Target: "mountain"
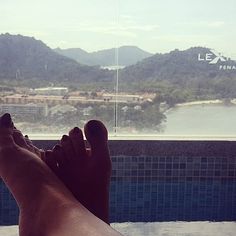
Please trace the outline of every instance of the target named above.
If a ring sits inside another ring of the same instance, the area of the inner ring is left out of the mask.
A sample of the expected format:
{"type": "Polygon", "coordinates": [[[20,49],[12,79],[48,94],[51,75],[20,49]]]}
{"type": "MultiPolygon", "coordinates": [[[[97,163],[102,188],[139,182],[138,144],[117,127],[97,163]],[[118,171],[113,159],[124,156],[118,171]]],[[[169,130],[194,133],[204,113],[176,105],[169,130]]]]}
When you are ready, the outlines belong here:
{"type": "MultiPolygon", "coordinates": [[[[162,94],[167,101],[166,94],[170,97],[175,96],[174,102],[181,102],[191,100],[221,98],[236,98],[236,62],[219,54],[211,49],[202,47],[194,47],[181,51],[177,49],[169,53],[161,54],[155,54],[136,63],[119,70],[119,90],[133,92],[148,91],[162,94]]],[[[114,83],[115,73],[112,71],[100,69],[100,66],[93,66],[83,65],[74,60],[59,54],[42,42],[31,37],[27,37],[19,35],[0,34],[0,85],[16,86],[21,85],[33,87],[51,84],[77,87],[81,87],[82,83],[88,90],[114,89],[114,83]]],[[[121,47],[119,53],[119,59],[131,63],[131,59],[136,57],[129,52],[141,52],[137,47],[121,47]]],[[[110,66],[114,61],[114,49],[96,52],[91,54],[104,61],[105,65],[110,61],[110,66]]],[[[73,53],[86,56],[88,53],[80,49],[72,50],[73,53]]],[[[92,56],[89,54],[88,59],[92,56]]]]}
{"type": "Polygon", "coordinates": [[[142,91],[153,91],[167,94],[174,90],[181,94],[182,98],[184,92],[187,97],[190,93],[194,101],[200,97],[206,99],[209,94],[209,98],[221,98],[236,97],[236,61],[227,58],[208,48],[200,47],[193,47],[189,49],[181,51],[177,49],[169,53],[161,54],[156,54],[139,62],[136,64],[125,68],[120,72],[119,81],[120,86],[123,85],[122,89],[128,89],[132,87],[132,90],[142,91]]]}
{"type": "MultiPolygon", "coordinates": [[[[55,52],[73,59],[82,64],[89,65],[111,66],[117,65],[116,64],[116,49],[114,48],[110,49],[102,50],[95,52],[89,53],[79,48],[75,48],[65,49],[55,48],[55,52]]],[[[135,46],[123,46],[119,48],[118,49],[118,55],[119,65],[124,66],[135,64],[139,61],[143,60],[143,59],[151,56],[154,55],[141,49],[135,46]]]]}
{"type": "Polygon", "coordinates": [[[37,40],[32,37],[27,37],[20,35],[12,35],[8,34],[0,34],[0,80],[15,80],[34,81],[67,82],[78,82],[82,83],[94,81],[109,81],[111,77],[108,71],[101,70],[97,67],[93,67],[80,64],[74,60],[64,56],[60,55],[50,48],[40,40],[37,40]]]}
{"type": "Polygon", "coordinates": [[[83,50],[79,48],[75,48],[63,49],[58,48],[54,49],[54,51],[59,54],[75,60],[79,63],[86,65],[94,65],[94,63],[93,63],[89,53],[84,50],[83,50]]]}
{"type": "Polygon", "coordinates": [[[124,68],[121,72],[121,77],[127,81],[151,80],[154,81],[169,81],[175,83],[185,83],[189,81],[196,80],[205,80],[225,78],[236,78],[236,70],[233,66],[236,66],[236,62],[226,58],[222,56],[220,60],[217,56],[217,53],[207,48],[201,47],[193,47],[186,50],[181,51],[177,49],[169,53],[161,54],[156,54],[134,65],[124,68]],[[212,59],[208,61],[205,60],[206,55],[212,59]],[[224,66],[232,66],[231,71],[228,67],[227,71],[224,66]],[[221,61],[225,58],[225,62],[221,61]],[[213,63],[216,61],[215,65],[213,63]]]}

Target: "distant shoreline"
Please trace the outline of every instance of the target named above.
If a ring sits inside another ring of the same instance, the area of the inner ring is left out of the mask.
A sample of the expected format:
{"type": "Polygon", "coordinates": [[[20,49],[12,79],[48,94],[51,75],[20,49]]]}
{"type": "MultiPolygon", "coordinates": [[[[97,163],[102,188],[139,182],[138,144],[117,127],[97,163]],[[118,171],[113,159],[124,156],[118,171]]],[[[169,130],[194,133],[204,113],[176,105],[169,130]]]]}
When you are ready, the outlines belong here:
{"type": "MultiPolygon", "coordinates": [[[[166,114],[176,108],[185,107],[195,106],[200,105],[226,105],[225,101],[223,100],[225,99],[219,100],[221,99],[216,99],[214,100],[204,100],[188,102],[183,103],[179,103],[172,107],[169,107],[169,108],[165,110],[164,114],[166,114]]],[[[236,98],[229,100],[229,105],[236,105],[236,98]]]]}
{"type": "MultiPolygon", "coordinates": [[[[208,104],[206,105],[213,104],[224,104],[224,101],[219,99],[215,99],[217,100],[206,100],[196,101],[183,103],[179,103],[174,106],[177,107],[181,107],[190,106],[197,105],[201,105],[208,104]]],[[[236,104],[236,99],[234,99],[229,102],[236,104]]]]}

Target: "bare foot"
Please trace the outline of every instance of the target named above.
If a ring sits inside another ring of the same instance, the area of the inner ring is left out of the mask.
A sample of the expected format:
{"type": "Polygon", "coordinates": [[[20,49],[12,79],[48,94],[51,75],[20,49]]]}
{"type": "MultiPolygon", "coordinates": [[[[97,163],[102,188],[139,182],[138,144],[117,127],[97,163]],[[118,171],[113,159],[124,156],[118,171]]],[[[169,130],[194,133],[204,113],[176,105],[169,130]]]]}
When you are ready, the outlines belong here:
{"type": "Polygon", "coordinates": [[[43,159],[44,153],[45,153],[44,150],[40,149],[33,145],[32,141],[31,141],[27,135],[23,136],[22,132],[15,127],[13,129],[13,136],[12,134],[15,143],[21,147],[26,149],[34,154],[35,154],[41,159],[43,159]]]}
{"type": "Polygon", "coordinates": [[[111,171],[111,162],[107,145],[107,131],[104,125],[99,121],[94,120],[87,123],[85,127],[85,133],[87,138],[91,144],[93,150],[86,150],[82,131],[76,127],[69,132],[69,136],[64,135],[61,141],[61,145],[56,145],[52,151],[47,151],[46,154],[43,150],[36,148],[26,134],[25,136],[18,130],[14,127],[13,132],[13,138],[16,144],[35,154],[46,162],[51,169],[60,179],[72,193],[78,201],[84,205],[88,209],[99,218],[109,224],[109,187],[111,171]]]}
{"type": "Polygon", "coordinates": [[[120,235],[113,230],[104,223],[94,216],[76,200],[70,192],[47,166],[32,150],[28,150],[23,141],[21,146],[14,141],[13,136],[13,125],[9,114],[0,117],[0,175],[14,196],[20,208],[20,220],[19,224],[21,236],[37,236],[42,235],[46,236],[51,235],[65,236],[84,235],[120,235]]]}
{"type": "Polygon", "coordinates": [[[92,149],[86,150],[82,130],[76,127],[69,132],[69,135],[63,135],[60,144],[55,146],[52,151],[47,151],[45,154],[45,161],[48,165],[73,194],[77,200],[81,203],[90,211],[105,222],[109,224],[109,188],[111,172],[111,162],[107,143],[108,139],[107,129],[105,127],[100,121],[92,120],[86,124],[84,129],[86,137],[92,149]]]}

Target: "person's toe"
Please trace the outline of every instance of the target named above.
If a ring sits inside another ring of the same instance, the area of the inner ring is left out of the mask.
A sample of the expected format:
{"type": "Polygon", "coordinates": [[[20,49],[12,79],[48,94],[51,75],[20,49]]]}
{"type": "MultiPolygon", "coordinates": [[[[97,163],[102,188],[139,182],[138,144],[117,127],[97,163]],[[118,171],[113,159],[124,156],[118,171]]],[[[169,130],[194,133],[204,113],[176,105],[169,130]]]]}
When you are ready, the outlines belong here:
{"type": "Polygon", "coordinates": [[[14,127],[11,117],[12,116],[8,113],[6,113],[0,117],[0,128],[8,128],[12,129],[14,127]]]}
{"type": "Polygon", "coordinates": [[[63,168],[67,163],[67,158],[65,156],[64,151],[61,145],[58,144],[54,146],[52,150],[54,157],[54,158],[58,164],[59,166],[59,168],[63,168]]]}
{"type": "Polygon", "coordinates": [[[62,148],[65,156],[66,161],[70,161],[74,159],[73,158],[75,157],[75,154],[73,146],[71,139],[68,135],[63,135],[60,142],[62,148]]]}
{"type": "Polygon", "coordinates": [[[25,135],[24,137],[27,144],[31,146],[32,145],[33,145],[32,141],[30,140],[28,135],[25,135]]]}
{"type": "Polygon", "coordinates": [[[27,143],[25,138],[21,132],[22,131],[16,130],[18,129],[13,129],[13,138],[16,144],[23,148],[27,149],[31,151],[33,151],[34,150],[32,146],[27,143]]]}
{"type": "Polygon", "coordinates": [[[95,120],[91,120],[84,126],[85,135],[90,145],[91,145],[91,149],[92,155],[94,155],[97,157],[105,158],[109,158],[108,141],[108,134],[107,130],[105,126],[101,121],[95,120]]]}
{"type": "Polygon", "coordinates": [[[83,136],[83,134],[82,130],[77,127],[74,127],[69,133],[69,135],[73,148],[75,154],[77,159],[86,157],[86,151],[85,144],[83,136]]]}
{"type": "Polygon", "coordinates": [[[13,127],[14,127],[10,114],[6,113],[0,117],[0,141],[1,147],[6,147],[4,146],[14,144],[14,141],[12,136],[13,132],[13,127]]]}

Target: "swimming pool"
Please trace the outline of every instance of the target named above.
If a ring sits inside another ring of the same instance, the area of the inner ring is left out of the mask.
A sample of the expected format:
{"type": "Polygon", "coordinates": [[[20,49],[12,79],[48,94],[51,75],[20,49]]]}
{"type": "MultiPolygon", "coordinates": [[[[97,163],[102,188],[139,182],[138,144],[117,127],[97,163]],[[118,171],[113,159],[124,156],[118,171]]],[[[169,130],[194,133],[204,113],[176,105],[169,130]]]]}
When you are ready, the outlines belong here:
{"type": "MultiPolygon", "coordinates": [[[[224,141],[109,141],[113,165],[112,178],[110,192],[110,210],[111,222],[157,222],[180,221],[236,221],[236,161],[235,154],[236,146],[235,142],[224,141]]],[[[16,204],[3,183],[0,183],[0,198],[1,202],[0,213],[0,225],[16,225],[18,221],[18,210],[16,204]]],[[[37,141],[36,144],[42,147],[50,147],[56,142],[50,141],[37,141]]]]}

